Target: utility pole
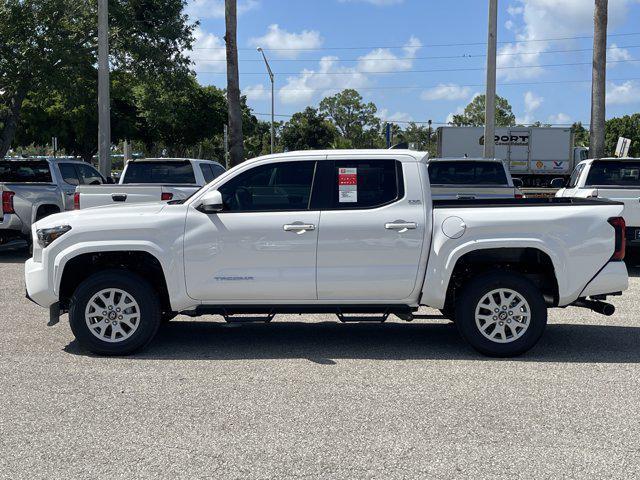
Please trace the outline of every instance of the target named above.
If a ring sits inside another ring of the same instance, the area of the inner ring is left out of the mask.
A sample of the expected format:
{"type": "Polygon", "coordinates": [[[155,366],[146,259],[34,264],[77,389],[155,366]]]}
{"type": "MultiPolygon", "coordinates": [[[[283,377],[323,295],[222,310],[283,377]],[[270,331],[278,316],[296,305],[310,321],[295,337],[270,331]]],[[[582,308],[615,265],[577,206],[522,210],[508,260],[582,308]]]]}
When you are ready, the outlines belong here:
{"type": "Polygon", "coordinates": [[[110,151],[111,139],[110,116],[109,56],[108,37],[108,0],[98,0],[98,99],[99,121],[98,136],[99,170],[105,178],[111,176],[111,162],[110,151]]]}
{"type": "Polygon", "coordinates": [[[237,40],[237,0],[225,0],[225,16],[226,32],[225,36],[226,46],[227,82],[227,96],[230,149],[230,166],[235,166],[241,163],[244,159],[242,113],[240,99],[237,40]]]}
{"type": "Polygon", "coordinates": [[[485,102],[485,119],[484,142],[484,158],[495,158],[495,108],[496,86],[496,66],[497,44],[497,20],[498,0],[489,0],[488,38],[487,51],[486,89],[485,102]]]}
{"type": "Polygon", "coordinates": [[[598,159],[604,157],[605,143],[605,112],[606,90],[606,59],[607,37],[608,9],[608,0],[595,0],[594,21],[594,38],[593,55],[592,78],[592,96],[591,113],[590,136],[590,158],[598,159]]]}
{"type": "Polygon", "coordinates": [[[275,120],[274,119],[275,115],[274,110],[275,103],[274,96],[274,75],[271,69],[263,49],[259,46],[256,50],[261,53],[263,58],[270,78],[271,86],[271,154],[275,153],[274,152],[275,136],[274,124],[275,120]]]}

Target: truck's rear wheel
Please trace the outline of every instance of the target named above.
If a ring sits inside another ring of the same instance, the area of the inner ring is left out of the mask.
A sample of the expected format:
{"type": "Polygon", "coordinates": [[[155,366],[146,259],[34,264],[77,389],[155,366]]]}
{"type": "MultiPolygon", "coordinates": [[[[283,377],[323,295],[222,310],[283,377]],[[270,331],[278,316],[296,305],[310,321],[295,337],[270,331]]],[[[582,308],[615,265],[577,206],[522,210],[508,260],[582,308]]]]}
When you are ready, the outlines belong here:
{"type": "Polygon", "coordinates": [[[507,272],[492,272],[480,276],[470,281],[458,297],[456,304],[456,324],[461,335],[467,341],[477,350],[486,355],[500,357],[516,356],[527,351],[535,345],[544,331],[547,321],[547,309],[543,296],[537,287],[523,276],[507,272]]]}
{"type": "Polygon", "coordinates": [[[157,294],[146,280],[135,274],[119,270],[111,270],[92,275],[77,288],[71,300],[69,310],[70,326],[76,338],[82,346],[95,353],[103,355],[126,355],[145,347],[154,337],[160,324],[160,306],[157,294]]]}

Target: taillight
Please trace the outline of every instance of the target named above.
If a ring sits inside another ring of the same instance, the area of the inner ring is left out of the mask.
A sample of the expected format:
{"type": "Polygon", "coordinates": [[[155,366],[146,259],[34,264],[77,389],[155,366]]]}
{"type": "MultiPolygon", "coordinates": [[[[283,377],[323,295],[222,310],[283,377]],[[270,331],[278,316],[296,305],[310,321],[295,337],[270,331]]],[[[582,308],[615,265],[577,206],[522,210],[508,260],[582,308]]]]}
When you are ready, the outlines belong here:
{"type": "Polygon", "coordinates": [[[173,195],[172,193],[164,192],[161,195],[161,200],[164,201],[169,201],[173,199],[173,195]]]}
{"type": "Polygon", "coordinates": [[[518,192],[516,192],[515,195],[515,199],[520,199],[524,198],[524,195],[522,193],[518,192]]]}
{"type": "Polygon", "coordinates": [[[626,244],[626,232],[625,234],[626,225],[625,221],[623,217],[613,217],[608,219],[608,223],[609,223],[614,227],[615,233],[615,250],[611,260],[622,260],[625,258],[626,244]]]}
{"type": "Polygon", "coordinates": [[[80,193],[76,192],[74,195],[74,210],[79,210],[80,208],[80,193]]]}
{"type": "Polygon", "coordinates": [[[15,214],[14,205],[14,200],[15,192],[9,191],[2,191],[2,210],[4,214],[15,214]]]}

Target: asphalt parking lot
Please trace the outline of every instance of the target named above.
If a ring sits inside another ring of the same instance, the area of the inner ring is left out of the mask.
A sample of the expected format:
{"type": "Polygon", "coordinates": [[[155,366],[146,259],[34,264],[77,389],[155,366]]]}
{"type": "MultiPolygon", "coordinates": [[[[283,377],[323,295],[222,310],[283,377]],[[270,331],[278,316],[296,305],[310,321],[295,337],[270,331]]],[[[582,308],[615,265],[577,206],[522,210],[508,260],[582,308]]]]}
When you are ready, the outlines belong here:
{"type": "Polygon", "coordinates": [[[451,323],[429,322],[342,325],[330,316],[281,316],[271,324],[231,325],[214,316],[195,321],[182,316],[165,327],[147,351],[129,358],[98,358],[79,349],[65,319],[56,327],[46,327],[47,313],[24,298],[23,254],[0,253],[1,304],[0,367],[0,478],[386,478],[632,478],[640,475],[640,278],[632,277],[630,290],[613,301],[619,310],[610,318],[575,308],[552,311],[546,335],[534,350],[515,360],[484,359],[463,344],[451,323]]]}

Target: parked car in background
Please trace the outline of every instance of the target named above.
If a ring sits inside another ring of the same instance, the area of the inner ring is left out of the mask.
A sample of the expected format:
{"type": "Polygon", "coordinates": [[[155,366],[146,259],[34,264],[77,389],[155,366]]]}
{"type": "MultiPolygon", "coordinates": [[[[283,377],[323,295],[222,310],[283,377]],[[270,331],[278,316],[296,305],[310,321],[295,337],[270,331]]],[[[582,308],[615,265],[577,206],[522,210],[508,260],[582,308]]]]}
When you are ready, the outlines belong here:
{"type": "Polygon", "coordinates": [[[225,168],[216,161],[209,160],[170,158],[150,158],[127,161],[117,185],[93,186],[80,185],[76,190],[75,205],[76,209],[110,205],[179,200],[187,198],[203,186],[209,183],[225,172],[225,168]]]}
{"type": "Polygon", "coordinates": [[[93,166],[80,160],[47,158],[37,159],[12,159],[0,160],[0,189],[2,197],[2,204],[0,212],[0,245],[9,245],[18,241],[31,239],[31,224],[49,215],[74,208],[74,195],[77,185],[101,185],[107,181],[93,166]]]}
{"type": "Polygon", "coordinates": [[[623,217],[626,223],[626,244],[632,254],[637,257],[640,252],[640,158],[604,158],[596,160],[590,159],[579,163],[566,184],[563,179],[554,179],[554,186],[560,188],[555,197],[603,198],[618,201],[624,203],[623,217]]]}
{"type": "Polygon", "coordinates": [[[522,192],[516,186],[504,162],[500,160],[456,158],[436,158],[428,160],[428,169],[432,199],[471,199],[512,198],[523,198],[522,192]]]}
{"type": "Polygon", "coordinates": [[[282,153],[249,160],[232,169],[182,203],[134,205],[64,213],[43,219],[34,226],[34,253],[24,266],[28,296],[49,311],[50,324],[56,324],[61,313],[68,312],[72,331],[83,347],[100,354],[128,354],[150,343],[162,321],[180,313],[192,316],[219,314],[229,321],[269,321],[278,313],[335,313],[341,321],[385,321],[390,314],[407,321],[420,318],[419,306],[435,307],[455,322],[462,337],[482,353],[500,356],[518,355],[532,347],[545,330],[548,307],[581,306],[610,316],[615,308],[604,299],[621,293],[629,285],[626,267],[623,261],[621,203],[602,200],[574,199],[536,199],[432,200],[425,153],[405,150],[331,150],[282,153]],[[587,242],[580,232],[589,232],[587,242]]]}

